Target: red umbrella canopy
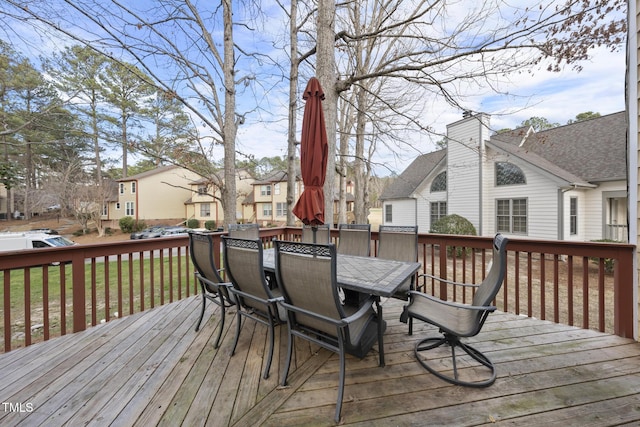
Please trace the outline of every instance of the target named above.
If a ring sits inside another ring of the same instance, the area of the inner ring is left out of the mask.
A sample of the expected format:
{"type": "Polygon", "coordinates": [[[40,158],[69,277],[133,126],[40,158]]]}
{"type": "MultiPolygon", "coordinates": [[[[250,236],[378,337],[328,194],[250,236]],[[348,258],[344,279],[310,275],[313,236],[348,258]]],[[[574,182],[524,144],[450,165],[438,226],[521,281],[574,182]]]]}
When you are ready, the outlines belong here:
{"type": "Polygon", "coordinates": [[[323,186],[325,181],[328,153],[327,137],[322,102],[325,96],[317,78],[313,77],[309,81],[304,92],[305,107],[302,125],[301,146],[301,173],[304,185],[304,189],[292,212],[306,225],[317,225],[324,224],[324,197],[323,186]]]}

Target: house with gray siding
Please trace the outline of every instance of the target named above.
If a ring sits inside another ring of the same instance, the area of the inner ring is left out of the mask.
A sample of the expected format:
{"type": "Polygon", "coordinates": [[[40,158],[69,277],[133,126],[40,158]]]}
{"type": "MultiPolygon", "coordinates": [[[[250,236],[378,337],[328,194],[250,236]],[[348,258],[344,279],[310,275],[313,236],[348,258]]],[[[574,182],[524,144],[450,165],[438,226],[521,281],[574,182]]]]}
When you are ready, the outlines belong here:
{"type": "Polygon", "coordinates": [[[461,120],[447,126],[447,148],[418,156],[381,195],[383,206],[383,225],[418,225],[421,232],[429,231],[433,222],[448,214],[458,214],[471,221],[480,235],[491,236],[497,232],[516,237],[581,241],[604,239],[627,241],[626,117],[624,111],[539,132],[528,127],[491,135],[490,116],[486,114],[467,115],[461,120]]]}

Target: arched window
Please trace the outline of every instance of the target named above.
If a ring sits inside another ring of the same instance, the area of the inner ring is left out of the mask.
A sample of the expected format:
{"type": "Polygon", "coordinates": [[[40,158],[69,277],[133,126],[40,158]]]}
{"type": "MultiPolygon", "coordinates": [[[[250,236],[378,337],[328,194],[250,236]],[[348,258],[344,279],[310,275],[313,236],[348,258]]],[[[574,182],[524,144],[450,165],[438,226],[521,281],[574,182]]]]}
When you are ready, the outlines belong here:
{"type": "Polygon", "coordinates": [[[496,176],[496,186],[502,186],[518,184],[526,184],[526,180],[525,176],[523,172],[518,166],[511,163],[505,162],[496,162],[495,166],[496,176]]]}
{"type": "Polygon", "coordinates": [[[431,186],[431,192],[439,192],[446,191],[447,185],[447,180],[446,171],[444,171],[437,175],[434,179],[431,186]]]}

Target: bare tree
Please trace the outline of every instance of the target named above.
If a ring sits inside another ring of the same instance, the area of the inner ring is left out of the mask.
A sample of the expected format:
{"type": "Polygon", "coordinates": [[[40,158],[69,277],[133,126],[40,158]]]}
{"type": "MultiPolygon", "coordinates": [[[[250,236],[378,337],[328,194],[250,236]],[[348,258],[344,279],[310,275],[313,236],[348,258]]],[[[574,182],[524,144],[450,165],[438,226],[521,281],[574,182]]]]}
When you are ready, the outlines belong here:
{"type": "MultiPolygon", "coordinates": [[[[594,47],[621,48],[626,29],[624,10],[625,2],[621,0],[609,1],[566,0],[554,3],[530,1],[525,5],[511,6],[501,1],[467,2],[467,10],[458,4],[445,1],[418,1],[374,0],[362,2],[347,2],[335,13],[337,30],[327,23],[334,22],[322,15],[323,8],[332,9],[330,2],[320,1],[318,7],[318,48],[316,62],[318,70],[330,69],[329,53],[321,54],[321,42],[332,46],[339,69],[332,74],[324,70],[336,94],[351,88],[357,92],[354,98],[356,120],[354,161],[356,185],[356,216],[358,221],[366,221],[369,155],[375,141],[383,141],[388,145],[401,139],[399,128],[430,132],[428,124],[422,123],[419,110],[413,109],[417,101],[437,97],[462,110],[471,110],[461,86],[484,88],[499,92],[501,79],[512,73],[528,73],[540,70],[558,71],[566,64],[579,70],[583,61],[594,47]],[[376,116],[393,112],[392,121],[376,116]],[[381,132],[380,123],[386,123],[386,130],[381,132]]],[[[324,107],[337,109],[337,104],[328,101],[324,107]]],[[[336,122],[328,119],[328,133],[334,132],[330,127],[336,122]]],[[[326,117],[335,117],[335,113],[327,112],[326,117]]],[[[324,90],[329,95],[331,86],[324,90]]]]}
{"type": "MultiPolygon", "coordinates": [[[[236,139],[238,126],[245,121],[245,114],[236,111],[237,88],[249,88],[255,77],[253,73],[240,74],[241,63],[259,54],[234,44],[234,25],[242,18],[249,20],[249,7],[238,9],[235,20],[232,0],[221,0],[221,7],[211,8],[209,4],[194,3],[190,0],[160,0],[149,4],[127,3],[116,1],[105,2],[97,0],[70,0],[54,4],[13,0],[5,0],[14,9],[2,11],[6,17],[23,21],[36,20],[35,29],[42,28],[43,24],[53,30],[102,53],[114,60],[132,62],[150,76],[156,86],[184,104],[202,128],[201,133],[204,137],[193,147],[194,153],[204,156],[212,152],[214,147],[222,145],[224,153],[224,182],[221,188],[225,222],[236,222],[236,198],[235,177],[236,139]],[[119,56],[113,52],[123,52],[119,56]]],[[[215,159],[209,158],[211,162],[202,170],[203,163],[180,165],[215,179],[215,159]]],[[[255,35],[254,29],[244,21],[238,27],[255,35]]]]}

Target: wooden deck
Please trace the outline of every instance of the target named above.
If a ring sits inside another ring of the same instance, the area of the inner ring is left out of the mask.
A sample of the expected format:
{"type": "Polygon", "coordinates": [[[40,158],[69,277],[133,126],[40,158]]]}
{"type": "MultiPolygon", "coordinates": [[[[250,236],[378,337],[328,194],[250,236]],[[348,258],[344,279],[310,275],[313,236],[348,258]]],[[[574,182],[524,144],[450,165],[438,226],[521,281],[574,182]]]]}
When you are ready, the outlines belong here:
{"type": "MultiPolygon", "coordinates": [[[[278,385],[286,347],[286,327],[281,328],[270,378],[261,379],[266,328],[253,322],[245,323],[235,356],[229,356],[235,330],[235,315],[226,327],[220,349],[214,351],[211,340],[218,325],[217,312],[209,304],[204,325],[197,334],[193,329],[200,307],[198,296],[101,325],[88,330],[0,355],[0,425],[51,426],[55,425],[172,426],[333,425],[339,363],[335,354],[299,341],[288,387],[278,385]]],[[[375,350],[364,359],[348,358],[342,425],[478,425],[494,423],[521,425],[615,425],[640,423],[640,343],[611,335],[500,313],[492,314],[480,335],[471,340],[496,363],[499,377],[493,386],[481,390],[450,385],[427,373],[416,361],[413,352],[415,341],[427,333],[428,327],[418,323],[413,336],[407,336],[407,326],[398,322],[402,302],[388,299],[383,307],[388,326],[385,336],[386,367],[378,368],[375,350]]]]}

